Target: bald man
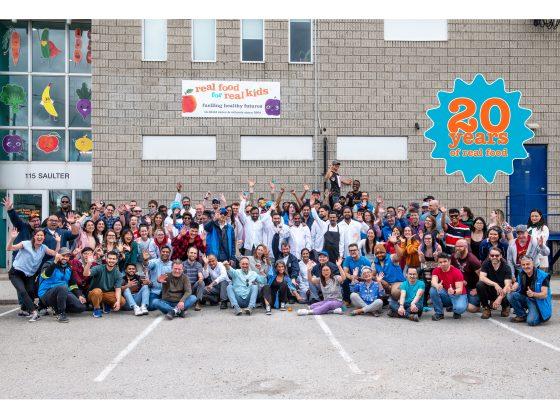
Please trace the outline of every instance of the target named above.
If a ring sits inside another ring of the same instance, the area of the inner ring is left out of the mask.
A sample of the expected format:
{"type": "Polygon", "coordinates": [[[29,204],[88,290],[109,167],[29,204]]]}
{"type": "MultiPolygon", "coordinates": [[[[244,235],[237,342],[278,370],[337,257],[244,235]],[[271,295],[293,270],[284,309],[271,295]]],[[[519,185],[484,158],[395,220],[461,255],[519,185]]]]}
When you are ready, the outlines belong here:
{"type": "MultiPolygon", "coordinates": [[[[429,211],[421,215],[420,220],[425,221],[428,216],[431,215],[436,218],[436,228],[439,232],[443,232],[442,219],[444,215],[440,210],[440,206],[438,200],[429,200],[429,205],[428,209],[429,211]]],[[[449,223],[450,222],[449,218],[446,218],[446,222],[449,223]]]]}

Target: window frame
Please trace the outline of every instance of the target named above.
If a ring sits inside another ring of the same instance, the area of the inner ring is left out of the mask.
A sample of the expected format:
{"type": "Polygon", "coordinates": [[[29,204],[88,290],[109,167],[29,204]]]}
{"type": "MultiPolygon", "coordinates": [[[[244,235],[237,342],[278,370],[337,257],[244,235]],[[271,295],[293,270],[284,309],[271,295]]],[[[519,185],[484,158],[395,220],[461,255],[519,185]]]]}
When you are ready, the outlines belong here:
{"type": "Polygon", "coordinates": [[[311,54],[311,58],[309,62],[301,61],[291,61],[291,24],[292,20],[297,20],[295,19],[289,19],[288,22],[288,60],[289,64],[293,64],[310,65],[314,64],[314,25],[315,19],[305,19],[310,21],[310,33],[311,43],[310,48],[311,54]]]}
{"type": "Polygon", "coordinates": [[[213,63],[217,62],[217,19],[191,19],[191,62],[198,63],[213,63]],[[194,20],[214,20],[214,60],[196,60],[194,57],[194,20]]]}
{"type": "Polygon", "coordinates": [[[265,51],[265,19],[240,19],[240,63],[265,63],[266,58],[265,51]],[[243,60],[243,20],[262,20],[262,57],[263,57],[262,61],[248,60],[243,60]]]}
{"type": "Polygon", "coordinates": [[[168,30],[167,19],[142,19],[141,32],[141,46],[142,62],[166,62],[168,58],[168,30]],[[149,59],[145,57],[145,20],[165,20],[165,55],[164,59],[149,59]]]}

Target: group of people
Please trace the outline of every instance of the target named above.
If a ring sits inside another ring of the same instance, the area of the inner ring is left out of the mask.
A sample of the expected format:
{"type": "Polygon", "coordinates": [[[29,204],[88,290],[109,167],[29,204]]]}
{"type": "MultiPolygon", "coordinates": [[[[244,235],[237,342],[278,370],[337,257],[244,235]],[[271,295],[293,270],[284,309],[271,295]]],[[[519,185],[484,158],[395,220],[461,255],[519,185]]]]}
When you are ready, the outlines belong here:
{"type": "Polygon", "coordinates": [[[379,316],[386,307],[388,316],[418,321],[424,312],[433,311],[432,320],[440,321],[448,311],[457,320],[465,312],[482,312],[481,318],[488,319],[497,308],[502,317],[508,317],[513,307],[512,322],[525,322],[533,327],[551,318],[552,306],[547,242],[549,233],[542,211],[535,209],[531,211],[526,225],[510,226],[500,209],[493,210],[488,220],[474,216],[468,207],[446,209],[432,196],[397,207],[387,206],[379,195],[373,202],[368,193],[360,190],[360,181],[342,177],[339,172],[340,162],[334,161],[325,175],[328,188],[322,193],[305,185],[301,194],[291,191],[293,199],[284,201],[285,190],[270,182],[271,197],[254,197],[255,181],[248,181],[248,191],[241,193],[238,201],[228,204],[223,194],[217,197],[208,192],[200,203],[192,207],[190,197],[182,195],[183,185],[178,182],[176,198],[169,206],[150,199],[146,213],[134,200],[117,206],[100,201],[91,204],[90,211],[79,216],[72,211],[69,197],[62,197],[59,211],[42,222],[36,215],[22,220],[8,197],[3,200],[12,225],[7,247],[14,255],[9,277],[16,290],[21,307],[20,315],[35,321],[51,309],[60,322],[68,322],[68,314],[92,309],[94,317],[99,318],[110,311],[131,310],[138,317],[159,310],[169,319],[183,317],[189,308],[199,311],[206,305],[231,306],[235,315],[250,314],[260,304],[268,316],[274,308],[283,311],[296,302],[307,306],[296,311],[298,315],[342,314],[379,316]],[[352,187],[345,196],[340,191],[345,184],[352,187]]]}

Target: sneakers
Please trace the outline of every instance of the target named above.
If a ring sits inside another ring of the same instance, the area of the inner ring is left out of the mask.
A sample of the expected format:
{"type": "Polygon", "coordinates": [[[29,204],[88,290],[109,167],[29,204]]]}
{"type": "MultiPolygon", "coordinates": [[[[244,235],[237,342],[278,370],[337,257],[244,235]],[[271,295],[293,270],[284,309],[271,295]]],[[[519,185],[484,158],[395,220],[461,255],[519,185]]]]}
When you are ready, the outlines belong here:
{"type": "Polygon", "coordinates": [[[140,307],[136,305],[133,306],[134,314],[136,316],[141,316],[143,315],[142,311],[140,307]]]}
{"type": "Polygon", "coordinates": [[[297,315],[300,316],[302,316],[309,315],[311,311],[307,309],[300,309],[297,311],[297,315]]]}
{"type": "Polygon", "coordinates": [[[398,313],[396,311],[392,310],[391,309],[388,313],[388,316],[393,318],[398,317],[398,313]]]}
{"type": "Polygon", "coordinates": [[[165,316],[166,319],[169,320],[173,320],[173,319],[175,316],[175,310],[172,310],[168,312],[165,316]]]}
{"type": "Polygon", "coordinates": [[[267,305],[265,310],[265,314],[267,315],[271,315],[272,314],[271,311],[271,307],[268,305],[267,305]]]}
{"type": "Polygon", "coordinates": [[[197,301],[195,305],[195,306],[194,310],[197,311],[201,311],[202,309],[202,307],[199,301],[197,301]]]}
{"type": "Polygon", "coordinates": [[[39,315],[38,311],[33,311],[35,312],[32,312],[30,319],[29,318],[28,322],[35,322],[39,320],[40,319],[40,315],[39,315]]]}
{"type": "Polygon", "coordinates": [[[228,307],[227,301],[222,301],[220,304],[220,308],[221,310],[229,308],[228,307]]]}
{"type": "Polygon", "coordinates": [[[186,315],[185,310],[177,310],[179,309],[176,310],[177,312],[176,316],[181,318],[185,318],[186,315]]]}
{"type": "Polygon", "coordinates": [[[337,308],[332,311],[333,314],[337,314],[342,315],[344,311],[343,310],[342,308],[337,308]]]}
{"type": "Polygon", "coordinates": [[[103,309],[103,313],[107,314],[111,312],[111,306],[105,303],[102,304],[103,309]]]}
{"type": "Polygon", "coordinates": [[[489,319],[491,316],[491,312],[490,308],[483,308],[482,315],[481,314],[481,319],[489,319]]]}
{"type": "Polygon", "coordinates": [[[416,314],[410,314],[408,318],[410,320],[415,322],[419,322],[419,316],[416,314]]]}
{"type": "Polygon", "coordinates": [[[280,305],[280,311],[286,311],[286,305],[283,301],[280,305]]]}
{"type": "Polygon", "coordinates": [[[435,321],[440,321],[440,320],[444,319],[444,315],[442,314],[435,314],[432,316],[432,320],[435,321]]]}
{"type": "Polygon", "coordinates": [[[48,308],[41,308],[43,309],[39,309],[38,314],[39,312],[39,316],[45,316],[49,315],[49,313],[48,308]]]}
{"type": "Polygon", "coordinates": [[[526,322],[526,317],[515,316],[515,317],[510,319],[511,322],[514,323],[521,323],[526,322]]]}
{"type": "Polygon", "coordinates": [[[236,306],[234,308],[234,315],[237,316],[243,315],[242,314],[242,312],[240,307],[236,306]]]}
{"type": "Polygon", "coordinates": [[[461,314],[455,313],[453,313],[453,319],[461,319],[461,314]]]}
{"type": "Polygon", "coordinates": [[[19,317],[29,317],[31,316],[30,313],[24,310],[20,310],[17,315],[19,317]]]}
{"type": "Polygon", "coordinates": [[[101,318],[103,313],[101,309],[99,308],[95,309],[94,307],[93,313],[93,317],[96,318],[101,318]]]}
{"type": "Polygon", "coordinates": [[[244,311],[246,315],[250,316],[252,313],[252,308],[250,307],[246,308],[245,307],[244,311]]]}
{"type": "Polygon", "coordinates": [[[68,317],[67,317],[66,313],[63,312],[59,314],[57,318],[57,321],[61,323],[68,323],[69,321],[68,317]]]}
{"type": "Polygon", "coordinates": [[[510,313],[510,307],[502,307],[502,309],[500,315],[502,317],[509,317],[510,313]]]}
{"type": "Polygon", "coordinates": [[[146,305],[142,305],[140,308],[142,316],[143,315],[148,315],[149,313],[149,311],[146,305]]]}

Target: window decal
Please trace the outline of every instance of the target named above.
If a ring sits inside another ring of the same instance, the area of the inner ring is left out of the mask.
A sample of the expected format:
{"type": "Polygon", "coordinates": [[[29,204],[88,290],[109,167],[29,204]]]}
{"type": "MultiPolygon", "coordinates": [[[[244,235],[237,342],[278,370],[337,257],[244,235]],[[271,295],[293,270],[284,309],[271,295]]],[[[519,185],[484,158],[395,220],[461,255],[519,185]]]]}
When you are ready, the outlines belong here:
{"type": "Polygon", "coordinates": [[[58,133],[50,133],[43,135],[39,136],[37,142],[36,147],[41,151],[47,154],[53,153],[58,151],[59,145],[60,137],[58,133]]]}
{"type": "Polygon", "coordinates": [[[54,106],[54,103],[50,95],[50,92],[52,83],[49,83],[45,88],[42,93],[41,102],[40,104],[42,105],[48,114],[56,119],[58,116],[58,114],[54,106]]]}
{"type": "Polygon", "coordinates": [[[26,94],[22,86],[14,84],[6,84],[0,92],[0,102],[1,102],[10,107],[10,109],[13,115],[17,114],[22,106],[27,102],[26,94]]]}
{"type": "Polygon", "coordinates": [[[82,117],[85,120],[87,116],[91,115],[91,89],[88,89],[87,84],[83,81],[81,88],[76,90],[79,99],[76,104],[76,108],[78,112],[82,117]]]}
{"type": "Polygon", "coordinates": [[[47,28],[42,31],[40,43],[42,57],[47,59],[56,57],[62,51],[56,47],[56,46],[53,42],[49,40],[49,29],[47,28]]]}
{"type": "Polygon", "coordinates": [[[93,140],[88,137],[87,135],[83,135],[83,136],[75,140],[75,148],[80,152],[85,153],[89,152],[93,150],[93,140]]]}
{"type": "Polygon", "coordinates": [[[21,153],[23,150],[23,139],[18,135],[14,134],[10,134],[3,137],[2,146],[5,153],[21,153]]]}
{"type": "Polygon", "coordinates": [[[14,65],[17,65],[19,61],[20,55],[21,40],[21,36],[15,28],[10,28],[5,34],[2,40],[2,49],[5,56],[11,50],[11,55],[14,65]]]}

